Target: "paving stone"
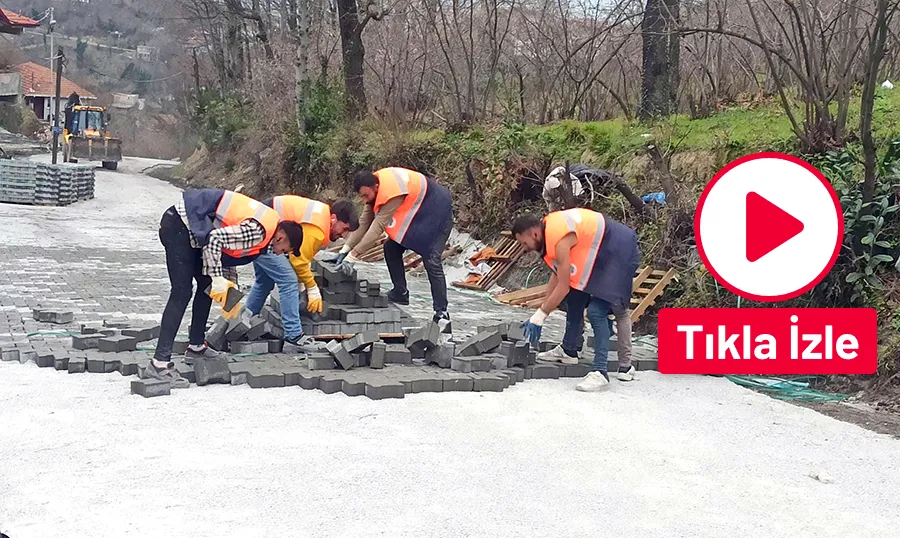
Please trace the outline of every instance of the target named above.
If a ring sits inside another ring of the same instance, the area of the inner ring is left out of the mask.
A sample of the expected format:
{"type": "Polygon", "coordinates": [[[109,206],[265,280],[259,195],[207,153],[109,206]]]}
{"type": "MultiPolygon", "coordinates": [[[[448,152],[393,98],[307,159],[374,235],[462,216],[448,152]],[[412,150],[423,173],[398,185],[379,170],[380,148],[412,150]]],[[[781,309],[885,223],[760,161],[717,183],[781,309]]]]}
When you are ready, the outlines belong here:
{"type": "Polygon", "coordinates": [[[523,328],[520,323],[509,323],[507,330],[506,339],[512,341],[516,342],[521,341],[525,341],[525,332],[523,328]]]}
{"type": "Polygon", "coordinates": [[[276,325],[267,322],[265,326],[265,333],[275,339],[280,340],[284,338],[284,332],[283,327],[276,325]]]}
{"type": "Polygon", "coordinates": [[[69,355],[58,355],[54,354],[54,368],[57,370],[64,371],[68,370],[69,359],[69,355]]]}
{"type": "Polygon", "coordinates": [[[74,313],[71,311],[51,310],[49,311],[43,311],[41,317],[40,321],[44,321],[55,324],[66,324],[74,322],[74,313]]]}
{"type": "Polygon", "coordinates": [[[371,355],[370,351],[359,351],[361,352],[350,353],[354,360],[354,367],[359,368],[365,367],[369,366],[370,362],[371,355]]]}
{"type": "Polygon", "coordinates": [[[526,341],[517,341],[514,346],[510,362],[507,364],[510,366],[521,366],[523,367],[534,362],[529,360],[530,346],[526,341]]]}
{"type": "Polygon", "coordinates": [[[556,347],[559,343],[547,341],[541,341],[537,343],[537,348],[539,352],[546,352],[551,350],[556,347]]]}
{"type": "Polygon", "coordinates": [[[106,363],[102,357],[98,355],[94,355],[87,358],[86,371],[90,373],[105,373],[106,363]]]}
{"type": "Polygon", "coordinates": [[[412,356],[409,349],[407,349],[403,344],[388,344],[386,347],[384,362],[388,364],[412,364],[412,356]]]}
{"type": "Polygon", "coordinates": [[[284,341],[281,339],[268,339],[264,340],[268,345],[268,353],[280,353],[283,351],[284,341]]]}
{"type": "Polygon", "coordinates": [[[347,370],[353,367],[355,361],[342,343],[332,339],[326,346],[327,351],[332,355],[336,362],[342,369],[347,370]]]}
{"type": "Polygon", "coordinates": [[[491,369],[496,370],[500,370],[504,369],[508,367],[508,358],[498,353],[487,353],[480,356],[491,361],[491,369]]]}
{"type": "Polygon", "coordinates": [[[502,339],[506,340],[510,324],[508,323],[503,323],[499,324],[486,326],[477,326],[476,332],[479,333],[493,331],[497,331],[500,335],[502,339]]]}
{"type": "Polygon", "coordinates": [[[307,360],[307,367],[311,370],[315,371],[320,370],[332,370],[337,368],[334,357],[330,354],[317,353],[308,355],[307,360]]]}
{"type": "Polygon", "coordinates": [[[560,373],[560,377],[574,378],[578,378],[586,376],[592,370],[592,366],[590,364],[580,363],[575,365],[565,365],[565,369],[560,373]]]}
{"type": "Polygon", "coordinates": [[[176,360],[174,363],[176,371],[184,378],[188,380],[191,383],[196,383],[196,379],[195,372],[192,366],[187,364],[180,360],[176,360]]]}
{"type": "Polygon", "coordinates": [[[224,336],[226,341],[231,342],[237,341],[249,331],[250,327],[249,318],[247,318],[243,315],[240,315],[229,322],[224,336]]]}
{"type": "Polygon", "coordinates": [[[512,368],[509,370],[513,372],[516,374],[517,378],[517,382],[523,382],[525,379],[525,368],[523,367],[514,367],[516,368],[512,368]]]}
{"type": "Polygon", "coordinates": [[[184,355],[186,352],[189,345],[189,339],[176,339],[173,344],[172,355],[184,355]]]}
{"type": "Polygon", "coordinates": [[[35,361],[38,367],[54,367],[55,365],[56,358],[54,353],[46,350],[36,351],[35,361]]]}
{"type": "Polygon", "coordinates": [[[100,338],[105,338],[105,336],[99,333],[94,334],[72,335],[72,347],[78,350],[94,349],[98,348],[100,338]]]}
{"type": "Polygon", "coordinates": [[[257,368],[247,372],[247,384],[252,388],[265,388],[284,387],[285,383],[284,374],[280,372],[276,372],[269,370],[257,368]]]}
{"type": "Polygon", "coordinates": [[[371,380],[365,383],[365,395],[372,400],[391,399],[404,398],[406,393],[405,386],[401,383],[396,381],[382,380],[371,380]]]}
{"type": "Polygon", "coordinates": [[[310,372],[300,372],[298,385],[303,389],[310,390],[319,388],[319,382],[322,376],[321,374],[310,372]]]}
{"type": "Polygon", "coordinates": [[[375,342],[379,341],[379,334],[375,331],[365,331],[354,336],[354,337],[344,341],[343,345],[345,350],[350,353],[357,352],[363,348],[375,342]]]}
{"type": "Polygon", "coordinates": [[[473,373],[473,390],[477,392],[501,392],[505,389],[509,382],[508,378],[494,374],[482,373],[473,373]]]}
{"type": "Polygon", "coordinates": [[[228,367],[230,375],[230,385],[239,385],[247,383],[247,375],[249,371],[256,370],[256,366],[252,363],[248,362],[229,362],[228,367]]]}
{"type": "Polygon", "coordinates": [[[215,358],[195,358],[193,366],[197,386],[204,386],[210,384],[230,384],[231,380],[231,375],[229,367],[229,362],[223,357],[215,358]]]}
{"type": "Polygon", "coordinates": [[[342,390],[343,379],[341,377],[337,377],[333,374],[326,374],[319,378],[318,387],[323,393],[330,394],[336,393],[342,390]]]}
{"type": "Polygon", "coordinates": [[[440,346],[440,328],[438,324],[433,322],[428,322],[425,326],[415,330],[410,333],[407,339],[407,348],[411,351],[422,351],[440,346]]]}
{"type": "Polygon", "coordinates": [[[19,349],[19,364],[25,364],[29,362],[36,362],[37,357],[37,353],[34,349],[28,348],[23,349],[19,349]]]}
{"type": "Polygon", "coordinates": [[[443,392],[460,391],[472,391],[474,386],[474,380],[471,376],[459,374],[443,379],[443,392]]]}
{"type": "Polygon", "coordinates": [[[274,310],[271,306],[265,306],[261,312],[261,316],[269,323],[272,325],[279,327],[283,329],[283,322],[280,315],[279,311],[274,310]]]}
{"type": "Polygon", "coordinates": [[[103,325],[106,327],[116,329],[124,329],[130,327],[131,323],[127,320],[123,320],[104,320],[103,325]]]}
{"type": "Polygon", "coordinates": [[[436,392],[443,392],[444,380],[436,376],[429,377],[426,373],[425,377],[412,379],[411,388],[411,393],[436,392]]]}
{"type": "Polygon", "coordinates": [[[503,343],[499,333],[495,328],[484,332],[477,333],[466,340],[461,346],[457,354],[465,357],[474,356],[489,352],[500,347],[503,343]]]}
{"type": "Polygon", "coordinates": [[[88,322],[84,322],[80,324],[80,330],[81,334],[94,334],[98,333],[103,326],[102,321],[90,321],[88,322]]]}
{"type": "MultiPolygon", "coordinates": [[[[118,371],[121,375],[125,376],[138,375],[139,370],[142,362],[149,362],[149,359],[140,359],[134,355],[129,357],[121,357],[118,371]]],[[[143,367],[147,367],[145,363],[143,367]]]]}
{"type": "Polygon", "coordinates": [[[537,364],[527,367],[532,369],[531,379],[558,379],[560,376],[560,370],[556,365],[538,362],[537,364]]]}
{"type": "Polygon", "coordinates": [[[372,346],[370,358],[370,367],[374,369],[380,369],[384,368],[386,355],[387,345],[382,342],[374,342],[372,346]]]}
{"type": "Polygon", "coordinates": [[[250,341],[254,341],[263,337],[266,332],[266,320],[260,316],[255,316],[250,319],[250,326],[244,337],[250,341]]]}
{"type": "Polygon", "coordinates": [[[365,394],[365,386],[366,384],[364,380],[359,378],[344,378],[342,384],[342,392],[348,396],[361,396],[365,394]]]}
{"type": "Polygon", "coordinates": [[[428,348],[425,353],[425,360],[426,364],[434,364],[441,368],[452,368],[452,362],[455,352],[455,344],[451,342],[440,345],[439,347],[428,348]]]}
{"type": "Polygon", "coordinates": [[[475,372],[486,372],[491,370],[491,359],[478,356],[474,357],[452,357],[450,368],[455,371],[464,373],[475,372]]]}
{"type": "Polygon", "coordinates": [[[109,336],[98,340],[98,350],[101,352],[113,352],[134,351],[136,350],[137,340],[133,338],[122,335],[117,336],[109,336]]]}
{"type": "Polygon", "coordinates": [[[162,327],[159,324],[150,326],[137,328],[130,328],[122,329],[122,334],[123,336],[135,338],[137,342],[142,342],[158,338],[162,327]]]}
{"type": "Polygon", "coordinates": [[[284,377],[286,387],[293,386],[299,386],[301,381],[301,374],[308,373],[310,370],[297,365],[287,365],[282,370],[284,377]]]}
{"type": "Polygon", "coordinates": [[[518,377],[518,373],[514,370],[510,369],[505,369],[495,373],[506,375],[510,380],[510,385],[515,385],[519,381],[518,377]]]}
{"type": "Polygon", "coordinates": [[[81,373],[86,372],[87,360],[85,357],[70,357],[66,365],[68,373],[81,373]]]}
{"type": "Polygon", "coordinates": [[[234,354],[245,354],[250,353],[261,354],[265,354],[269,353],[269,343],[266,341],[249,342],[245,341],[233,341],[229,343],[230,352],[234,354]]]}
{"type": "Polygon", "coordinates": [[[160,396],[171,395],[171,385],[169,382],[165,381],[150,379],[144,379],[142,380],[135,380],[131,381],[131,393],[139,395],[146,398],[160,396]]]}
{"type": "Polygon", "coordinates": [[[9,362],[18,361],[20,356],[20,352],[18,349],[11,347],[0,349],[0,360],[9,362]]]}

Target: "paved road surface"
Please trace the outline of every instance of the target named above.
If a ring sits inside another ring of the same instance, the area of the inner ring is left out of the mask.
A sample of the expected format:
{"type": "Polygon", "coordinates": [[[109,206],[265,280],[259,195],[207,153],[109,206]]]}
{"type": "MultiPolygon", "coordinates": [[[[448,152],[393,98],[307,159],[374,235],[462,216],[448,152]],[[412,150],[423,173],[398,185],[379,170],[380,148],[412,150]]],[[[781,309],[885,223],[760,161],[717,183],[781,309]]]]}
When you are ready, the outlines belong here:
{"type": "MultiPolygon", "coordinates": [[[[662,375],[646,371],[632,384],[614,382],[607,394],[576,393],[574,380],[533,380],[497,393],[416,394],[401,400],[378,401],[290,388],[260,390],[231,386],[196,387],[153,400],[132,397],[120,374],[70,375],[30,365],[0,363],[0,529],[12,538],[72,536],[111,537],[177,536],[181,538],[242,536],[531,537],[864,537],[893,535],[900,524],[898,441],[740,388],[718,378],[662,375]],[[835,481],[823,484],[808,475],[825,471],[835,481]]],[[[156,233],[159,216],[179,195],[177,188],[139,173],[153,162],[127,158],[118,172],[97,171],[97,199],[63,208],[0,205],[0,311],[28,313],[35,301],[65,301],[83,316],[159,317],[167,291],[164,261],[156,233]]],[[[451,297],[455,317],[464,328],[487,319],[513,319],[527,314],[454,290],[451,297]]],[[[413,304],[412,315],[428,312],[427,292],[413,304]]],[[[364,269],[374,277],[386,275],[378,266],[364,269]]],[[[413,291],[427,290],[425,279],[416,280],[413,291]]],[[[559,318],[547,332],[558,334],[559,318]]]]}

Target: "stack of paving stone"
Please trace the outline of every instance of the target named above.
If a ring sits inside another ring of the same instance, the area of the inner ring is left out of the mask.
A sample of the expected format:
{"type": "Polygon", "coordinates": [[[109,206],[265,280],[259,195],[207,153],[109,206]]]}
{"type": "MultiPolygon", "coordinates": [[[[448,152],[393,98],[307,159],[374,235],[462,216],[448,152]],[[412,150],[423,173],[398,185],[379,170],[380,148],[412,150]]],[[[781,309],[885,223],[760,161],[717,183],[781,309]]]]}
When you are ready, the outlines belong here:
{"type": "Polygon", "coordinates": [[[62,164],[38,164],[27,161],[0,160],[0,202],[8,202],[44,205],[68,205],[77,201],[94,198],[94,168],[88,165],[62,164]]]}

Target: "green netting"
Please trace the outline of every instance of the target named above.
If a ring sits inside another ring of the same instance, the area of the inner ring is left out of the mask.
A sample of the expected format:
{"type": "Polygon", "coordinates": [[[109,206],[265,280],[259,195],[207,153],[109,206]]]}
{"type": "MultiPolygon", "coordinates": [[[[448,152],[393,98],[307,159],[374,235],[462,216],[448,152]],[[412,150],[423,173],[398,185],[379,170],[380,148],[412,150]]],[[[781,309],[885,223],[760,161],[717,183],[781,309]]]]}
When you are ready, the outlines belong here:
{"type": "Polygon", "coordinates": [[[810,387],[810,381],[816,380],[817,376],[808,376],[786,379],[771,377],[734,375],[726,375],[725,377],[735,384],[757,390],[777,399],[789,401],[820,402],[840,401],[846,399],[847,395],[825,393],[810,387]]]}

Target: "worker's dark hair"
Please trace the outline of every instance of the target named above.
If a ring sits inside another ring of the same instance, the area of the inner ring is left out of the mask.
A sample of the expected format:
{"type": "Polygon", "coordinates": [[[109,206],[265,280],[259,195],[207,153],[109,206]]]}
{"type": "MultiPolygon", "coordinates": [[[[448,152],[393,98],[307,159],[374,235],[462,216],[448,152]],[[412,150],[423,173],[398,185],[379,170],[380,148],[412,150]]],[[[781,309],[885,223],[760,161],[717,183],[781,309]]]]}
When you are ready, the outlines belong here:
{"type": "Polygon", "coordinates": [[[379,183],[377,176],[372,171],[360,171],[353,175],[353,186],[354,192],[359,192],[362,187],[373,187],[379,183]]]}
{"type": "Polygon", "coordinates": [[[283,230],[286,234],[291,245],[292,254],[295,256],[300,256],[300,250],[303,240],[303,233],[302,226],[296,222],[288,221],[281,221],[278,226],[278,230],[283,230]]]}
{"type": "Polygon", "coordinates": [[[350,231],[356,231],[359,227],[359,222],[358,213],[353,203],[344,199],[340,199],[331,204],[331,213],[340,221],[348,224],[350,231]]]}
{"type": "Polygon", "coordinates": [[[518,235],[527,231],[535,227],[541,227],[541,219],[532,214],[526,214],[516,219],[512,227],[512,231],[513,235],[518,235]]]}

